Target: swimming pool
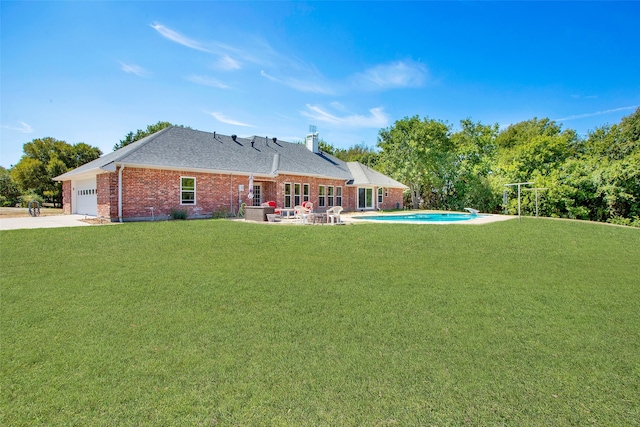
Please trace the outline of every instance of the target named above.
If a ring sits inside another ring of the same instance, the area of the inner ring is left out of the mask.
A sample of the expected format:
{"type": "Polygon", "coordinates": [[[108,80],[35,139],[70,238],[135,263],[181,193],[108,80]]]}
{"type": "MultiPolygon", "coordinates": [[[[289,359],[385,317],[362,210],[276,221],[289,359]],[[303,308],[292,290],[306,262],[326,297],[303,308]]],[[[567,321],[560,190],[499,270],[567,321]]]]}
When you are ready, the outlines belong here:
{"type": "Polygon", "coordinates": [[[481,218],[485,216],[480,214],[454,213],[444,212],[442,213],[426,213],[404,214],[354,216],[353,219],[367,221],[393,222],[402,223],[454,223],[467,221],[473,219],[481,218]]]}

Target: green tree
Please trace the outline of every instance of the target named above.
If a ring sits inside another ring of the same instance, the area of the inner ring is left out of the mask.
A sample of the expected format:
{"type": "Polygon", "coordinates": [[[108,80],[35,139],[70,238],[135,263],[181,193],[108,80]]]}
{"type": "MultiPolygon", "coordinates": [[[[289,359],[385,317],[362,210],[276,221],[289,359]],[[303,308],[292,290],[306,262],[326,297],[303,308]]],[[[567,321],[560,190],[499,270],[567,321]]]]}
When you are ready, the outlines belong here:
{"type": "Polygon", "coordinates": [[[631,115],[623,118],[619,124],[598,128],[589,134],[588,139],[584,142],[581,154],[581,160],[589,166],[588,182],[591,193],[593,209],[589,218],[600,221],[607,221],[617,217],[632,218],[640,216],[640,107],[631,115]]]}
{"type": "Polygon", "coordinates": [[[370,147],[363,143],[352,146],[346,149],[337,148],[320,138],[319,143],[319,149],[322,151],[332,155],[346,162],[359,162],[368,166],[374,168],[378,160],[378,154],[374,147],[370,147]]]}
{"type": "Polygon", "coordinates": [[[345,150],[341,150],[335,155],[343,161],[352,162],[359,162],[373,168],[375,168],[378,162],[379,154],[374,147],[369,147],[364,142],[354,145],[345,150]]]}
{"type": "Polygon", "coordinates": [[[449,203],[450,208],[460,210],[466,207],[473,207],[485,212],[491,212],[496,211],[499,204],[502,191],[494,188],[492,177],[493,169],[497,150],[496,139],[498,132],[498,125],[484,125],[479,122],[475,123],[468,118],[460,122],[460,130],[454,133],[451,138],[455,146],[455,173],[453,177],[452,188],[449,203]]]}
{"type": "MultiPolygon", "coordinates": [[[[498,149],[494,169],[495,177],[493,181],[496,189],[507,183],[522,182],[534,182],[537,187],[550,188],[544,195],[543,203],[546,212],[565,212],[557,216],[565,216],[566,212],[561,206],[550,206],[555,187],[560,184],[558,172],[567,159],[578,155],[581,149],[581,141],[573,130],[562,130],[562,126],[547,118],[539,119],[535,118],[510,126],[496,136],[496,144],[498,149]]],[[[533,212],[535,208],[535,193],[525,191],[522,195],[522,201],[523,211],[533,212]]],[[[514,214],[517,210],[517,198],[513,197],[509,201],[508,211],[514,214]]],[[[557,201],[563,200],[568,193],[565,188],[557,201]]]]}
{"type": "Polygon", "coordinates": [[[18,163],[11,169],[11,178],[22,192],[32,192],[58,205],[61,205],[61,184],[53,181],[52,178],[97,158],[102,154],[98,148],[82,143],[71,145],[65,142],[49,137],[35,139],[23,146],[24,154],[18,163]]]}
{"type": "Polygon", "coordinates": [[[421,200],[426,204],[431,206],[436,205],[444,191],[448,174],[452,169],[454,158],[453,146],[450,136],[450,126],[440,121],[426,118],[422,120],[417,116],[396,121],[393,126],[379,131],[378,146],[381,150],[379,157],[379,163],[384,173],[403,183],[409,187],[411,202],[414,208],[418,208],[421,200]]]}
{"type": "Polygon", "coordinates": [[[511,126],[498,134],[496,141],[499,151],[498,161],[496,166],[500,174],[511,182],[518,182],[533,181],[540,176],[546,176],[554,169],[558,167],[570,156],[577,153],[579,146],[579,140],[574,130],[562,130],[560,125],[546,118],[539,120],[535,118],[511,126]]]}
{"type": "Polygon", "coordinates": [[[124,147],[132,143],[155,133],[161,130],[171,126],[186,127],[182,125],[174,125],[169,122],[160,121],[155,124],[146,126],[148,127],[145,130],[139,129],[135,132],[130,132],[118,143],[114,145],[113,149],[114,151],[124,147]]]}
{"type": "Polygon", "coordinates": [[[20,192],[19,188],[11,178],[10,171],[0,165],[0,206],[7,207],[13,207],[19,202],[20,192]]]}

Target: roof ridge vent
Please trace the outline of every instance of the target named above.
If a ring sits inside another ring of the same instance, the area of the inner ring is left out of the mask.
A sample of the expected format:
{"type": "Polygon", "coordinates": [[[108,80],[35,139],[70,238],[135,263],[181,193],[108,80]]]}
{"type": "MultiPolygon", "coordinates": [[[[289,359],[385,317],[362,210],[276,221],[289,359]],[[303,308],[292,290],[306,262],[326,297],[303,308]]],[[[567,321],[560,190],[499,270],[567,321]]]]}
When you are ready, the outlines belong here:
{"type": "Polygon", "coordinates": [[[231,137],[234,142],[237,142],[237,136],[236,134],[232,134],[231,137]]]}

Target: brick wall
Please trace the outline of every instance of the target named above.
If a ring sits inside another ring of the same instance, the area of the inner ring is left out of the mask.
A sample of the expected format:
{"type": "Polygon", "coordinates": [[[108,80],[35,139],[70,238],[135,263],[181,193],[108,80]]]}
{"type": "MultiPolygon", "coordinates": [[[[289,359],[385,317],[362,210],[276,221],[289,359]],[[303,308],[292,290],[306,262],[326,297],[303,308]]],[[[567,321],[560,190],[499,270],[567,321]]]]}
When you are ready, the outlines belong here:
{"type": "Polygon", "coordinates": [[[97,216],[112,219],[117,219],[118,215],[117,207],[118,199],[117,186],[118,188],[118,175],[115,173],[104,173],[97,176],[96,180],[97,188],[97,216]]]}
{"type": "Polygon", "coordinates": [[[62,184],[62,192],[63,214],[71,214],[72,210],[72,198],[71,181],[64,181],[62,184]]]}
{"type": "Polygon", "coordinates": [[[378,208],[385,210],[392,209],[396,209],[396,207],[403,208],[403,190],[396,188],[388,188],[388,196],[383,196],[383,202],[379,204],[378,208]]]}
{"type": "MultiPolygon", "coordinates": [[[[327,186],[333,186],[334,188],[342,187],[342,206],[347,210],[352,210],[354,204],[344,180],[332,180],[315,178],[315,177],[291,175],[279,175],[275,184],[276,189],[275,196],[265,200],[275,200],[278,207],[285,207],[285,183],[290,183],[292,186],[291,192],[292,198],[292,206],[295,204],[294,199],[294,184],[301,184],[300,199],[302,203],[303,197],[303,188],[304,184],[309,184],[309,201],[313,203],[314,209],[318,209],[323,210],[329,207],[327,196],[327,186]],[[325,185],[325,207],[319,207],[319,185],[325,185]]],[[[335,189],[334,192],[334,205],[336,204],[335,199],[335,189]]],[[[273,195],[270,191],[269,196],[273,195]]]]}
{"type": "MultiPolygon", "coordinates": [[[[152,220],[152,209],[154,219],[169,219],[172,209],[185,210],[189,218],[211,217],[214,212],[237,213],[239,203],[253,204],[248,198],[248,176],[240,176],[229,174],[214,174],[126,167],[122,172],[123,186],[122,197],[123,205],[122,212],[124,221],[152,220]],[[196,179],[196,203],[192,205],[187,204],[181,205],[181,177],[192,177],[196,179]],[[239,192],[238,185],[244,185],[244,191],[239,192]]],[[[342,187],[342,205],[345,211],[356,211],[357,195],[357,188],[346,186],[344,180],[328,180],[305,176],[289,175],[279,175],[276,179],[254,177],[254,183],[262,183],[262,201],[275,200],[278,207],[284,207],[285,183],[292,183],[292,205],[293,203],[293,184],[310,184],[310,200],[314,205],[314,209],[322,210],[329,207],[328,200],[325,207],[320,207],[318,192],[320,185],[342,187]]],[[[118,171],[110,173],[105,173],[97,175],[97,215],[114,221],[118,221],[118,171]]],[[[399,202],[402,207],[402,189],[389,189],[389,193],[380,205],[381,209],[394,209],[399,202]]],[[[63,186],[64,213],[71,213],[71,190],[70,181],[64,181],[63,186]]],[[[374,189],[374,197],[377,197],[377,189],[374,189]]]]}
{"type": "MultiPolygon", "coordinates": [[[[123,172],[123,209],[122,214],[124,220],[151,220],[152,214],[157,219],[166,219],[170,217],[172,210],[185,210],[189,218],[211,217],[214,212],[221,211],[228,213],[232,210],[237,211],[238,205],[238,184],[245,184],[245,190],[248,185],[248,178],[231,175],[214,174],[135,168],[125,168],[123,172]],[[195,178],[196,191],[195,204],[181,204],[181,177],[191,177],[195,178]]],[[[115,197],[116,217],[117,215],[117,183],[116,181],[115,197]]]]}

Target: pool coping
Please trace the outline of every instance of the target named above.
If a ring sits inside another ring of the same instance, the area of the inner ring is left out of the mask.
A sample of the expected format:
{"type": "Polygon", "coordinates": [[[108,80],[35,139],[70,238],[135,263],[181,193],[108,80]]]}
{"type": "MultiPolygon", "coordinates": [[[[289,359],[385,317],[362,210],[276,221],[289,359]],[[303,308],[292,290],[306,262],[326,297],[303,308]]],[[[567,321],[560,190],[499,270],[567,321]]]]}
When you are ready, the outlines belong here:
{"type": "Polygon", "coordinates": [[[456,224],[463,225],[479,225],[509,220],[518,218],[518,216],[494,214],[488,214],[480,213],[477,218],[462,221],[446,222],[433,222],[417,221],[413,222],[407,221],[379,220],[358,218],[356,217],[406,215],[435,213],[468,214],[468,212],[450,211],[422,210],[408,210],[410,211],[378,212],[352,212],[348,214],[350,222],[355,224],[370,223],[381,224],[379,223],[390,224],[432,225],[452,225],[456,224]]]}

